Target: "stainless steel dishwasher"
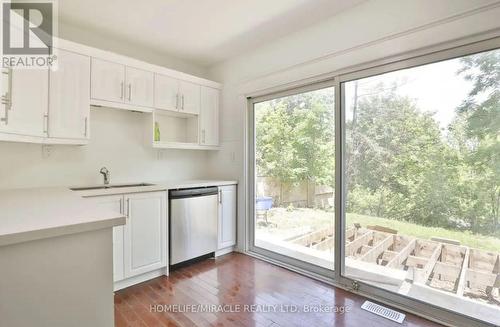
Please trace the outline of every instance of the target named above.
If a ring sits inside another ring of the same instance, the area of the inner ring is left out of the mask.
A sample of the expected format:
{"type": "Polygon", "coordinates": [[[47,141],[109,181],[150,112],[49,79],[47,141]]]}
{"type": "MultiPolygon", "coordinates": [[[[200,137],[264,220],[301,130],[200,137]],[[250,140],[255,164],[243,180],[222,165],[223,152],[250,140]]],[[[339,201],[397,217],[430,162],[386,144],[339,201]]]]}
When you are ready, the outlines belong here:
{"type": "Polygon", "coordinates": [[[218,213],[218,187],[205,187],[203,188],[197,188],[173,190],[169,191],[170,207],[170,266],[196,258],[216,251],[217,245],[218,213]]]}

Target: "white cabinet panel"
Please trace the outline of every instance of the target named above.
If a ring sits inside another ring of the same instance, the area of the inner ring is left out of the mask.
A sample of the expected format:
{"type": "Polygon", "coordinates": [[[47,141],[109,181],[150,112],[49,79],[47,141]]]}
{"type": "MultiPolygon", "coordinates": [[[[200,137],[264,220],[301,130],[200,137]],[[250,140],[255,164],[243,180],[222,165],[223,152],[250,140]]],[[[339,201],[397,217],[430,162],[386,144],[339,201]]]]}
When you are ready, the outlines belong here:
{"type": "Polygon", "coordinates": [[[201,89],[201,97],[200,120],[200,145],[206,145],[215,146],[219,145],[219,91],[211,88],[202,86],[201,89]]]}
{"type": "Polygon", "coordinates": [[[126,102],[137,105],[144,106],[153,107],[154,73],[146,71],[130,67],[126,67],[126,102]]]}
{"type": "MultiPolygon", "coordinates": [[[[124,279],[124,226],[118,226],[113,228],[113,278],[115,282],[119,281],[124,279]]],[[[97,203],[97,205],[108,210],[110,210],[122,213],[123,207],[123,196],[103,196],[95,199],[97,203]]]]}
{"type": "Polygon", "coordinates": [[[201,86],[196,84],[184,81],[180,81],[179,88],[179,93],[181,98],[180,101],[180,112],[192,114],[198,114],[200,111],[200,96],[201,86]]]}
{"type": "Polygon", "coordinates": [[[180,98],[179,97],[179,81],[171,77],[159,74],[155,74],[154,89],[154,107],[160,109],[175,111],[178,111],[180,98]]]}
{"type": "Polygon", "coordinates": [[[123,102],[125,95],[125,66],[120,64],[96,58],[92,58],[91,75],[91,95],[93,99],[117,102],[123,102]]]}
{"type": "Polygon", "coordinates": [[[131,277],[167,266],[167,207],[166,192],[152,192],[126,195],[125,198],[127,210],[128,221],[125,227],[125,249],[124,253],[125,271],[125,277],[131,277]]]}
{"type": "Polygon", "coordinates": [[[48,106],[48,69],[44,70],[28,69],[4,69],[2,72],[2,99],[11,100],[11,105],[2,102],[0,113],[1,118],[4,118],[0,125],[0,132],[12,133],[20,135],[41,137],[46,136],[46,118],[48,106]]]}
{"type": "Polygon", "coordinates": [[[237,192],[236,189],[236,185],[230,185],[226,186],[219,186],[219,201],[218,246],[218,250],[233,246],[236,244],[236,220],[237,216],[236,211],[236,204],[237,206],[236,197],[237,192]]]}
{"type": "Polygon", "coordinates": [[[49,77],[50,82],[49,105],[49,137],[79,139],[89,139],[89,133],[90,87],[90,57],[63,50],[58,50],[58,66],[56,71],[51,71],[49,77]]]}

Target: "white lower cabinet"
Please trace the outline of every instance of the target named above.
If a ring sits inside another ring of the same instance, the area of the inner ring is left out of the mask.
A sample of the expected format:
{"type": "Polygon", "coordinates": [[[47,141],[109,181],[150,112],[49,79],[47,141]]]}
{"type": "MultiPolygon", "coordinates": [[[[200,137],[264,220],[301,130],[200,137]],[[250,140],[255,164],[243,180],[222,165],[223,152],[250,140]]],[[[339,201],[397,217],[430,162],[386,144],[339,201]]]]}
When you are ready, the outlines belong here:
{"type": "Polygon", "coordinates": [[[127,223],[124,228],[124,254],[125,276],[131,277],[161,268],[167,266],[167,201],[166,192],[156,192],[152,193],[138,193],[125,196],[127,223]]]}
{"type": "Polygon", "coordinates": [[[236,185],[219,186],[219,208],[218,231],[218,250],[224,249],[236,245],[236,223],[237,213],[236,209],[237,199],[236,197],[237,193],[236,185]]]}
{"type": "Polygon", "coordinates": [[[114,283],[119,281],[166,267],[168,251],[167,242],[168,229],[167,218],[167,192],[149,192],[145,193],[138,193],[115,196],[104,196],[96,198],[97,204],[104,208],[122,213],[128,217],[125,226],[113,227],[113,261],[114,283]]]}
{"type": "MultiPolygon", "coordinates": [[[[123,253],[124,245],[124,226],[118,226],[113,228],[113,276],[115,282],[124,279],[124,257],[123,253]]],[[[97,204],[101,207],[110,210],[118,212],[123,213],[123,196],[104,196],[97,198],[97,204]]]]}

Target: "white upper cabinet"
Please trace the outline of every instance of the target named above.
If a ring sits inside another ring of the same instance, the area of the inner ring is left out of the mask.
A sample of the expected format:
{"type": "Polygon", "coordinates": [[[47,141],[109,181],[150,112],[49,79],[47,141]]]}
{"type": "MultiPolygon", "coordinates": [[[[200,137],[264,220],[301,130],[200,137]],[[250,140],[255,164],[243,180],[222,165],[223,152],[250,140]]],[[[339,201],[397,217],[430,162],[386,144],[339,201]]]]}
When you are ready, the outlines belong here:
{"type": "Polygon", "coordinates": [[[237,202],[236,194],[237,196],[236,185],[219,186],[219,212],[218,235],[218,250],[230,247],[236,245],[236,224],[237,214],[236,208],[237,202]]]}
{"type": "Polygon", "coordinates": [[[165,75],[155,74],[154,87],[154,107],[158,109],[168,110],[173,111],[178,111],[180,102],[179,93],[179,82],[178,80],[165,75]]]}
{"type": "Polygon", "coordinates": [[[116,102],[123,102],[125,98],[125,67],[124,65],[96,58],[92,58],[91,75],[91,96],[93,99],[116,102]]]}
{"type": "Polygon", "coordinates": [[[148,193],[129,194],[125,196],[126,206],[127,223],[124,230],[124,253],[125,277],[131,277],[167,266],[167,199],[166,192],[152,192],[148,193]]]}
{"type": "Polygon", "coordinates": [[[49,115],[48,119],[49,123],[48,133],[49,137],[54,138],[82,139],[87,140],[89,136],[90,87],[90,57],[63,50],[58,50],[58,65],[57,70],[49,72],[50,89],[49,98],[49,115]]]}
{"type": "Polygon", "coordinates": [[[180,103],[179,111],[184,113],[193,114],[199,114],[200,110],[200,96],[201,86],[196,84],[185,81],[180,81],[179,87],[180,103]]]}
{"type": "Polygon", "coordinates": [[[26,136],[43,137],[47,135],[48,84],[48,69],[39,70],[37,69],[2,69],[2,97],[0,113],[0,132],[16,134],[22,136],[26,136]]]}
{"type": "Polygon", "coordinates": [[[90,139],[90,106],[104,107],[151,113],[152,124],[148,124],[149,133],[152,137],[152,146],[156,148],[168,148],[210,150],[217,150],[219,143],[219,112],[220,84],[141,61],[63,40],[59,40],[57,59],[57,69],[1,69],[0,106],[0,141],[77,145],[88,144],[90,139]]]}
{"type": "Polygon", "coordinates": [[[91,97],[96,100],[107,101],[129,105],[134,105],[144,107],[153,107],[154,81],[154,74],[151,72],[96,58],[92,58],[92,67],[91,78],[92,86],[91,97]]]}
{"type": "Polygon", "coordinates": [[[219,145],[219,90],[207,87],[201,86],[201,92],[200,125],[200,145],[215,146],[219,145]]]}
{"type": "Polygon", "coordinates": [[[150,72],[130,67],[126,67],[125,73],[126,87],[126,92],[125,90],[126,97],[125,101],[130,104],[149,107],[153,107],[154,74],[150,72]]]}

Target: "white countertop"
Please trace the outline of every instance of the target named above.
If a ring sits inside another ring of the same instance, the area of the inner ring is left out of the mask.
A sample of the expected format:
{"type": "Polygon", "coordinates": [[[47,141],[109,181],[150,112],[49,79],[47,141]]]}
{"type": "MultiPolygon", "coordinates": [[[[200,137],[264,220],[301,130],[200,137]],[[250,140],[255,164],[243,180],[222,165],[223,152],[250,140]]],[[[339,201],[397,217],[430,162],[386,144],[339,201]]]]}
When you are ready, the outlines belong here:
{"type": "Polygon", "coordinates": [[[117,212],[111,211],[91,205],[93,201],[88,197],[158,191],[166,191],[172,189],[200,187],[230,185],[237,184],[237,181],[217,180],[185,180],[183,181],[171,181],[155,182],[148,186],[112,188],[80,191],[73,191],[68,187],[59,187],[5,190],[0,191],[0,246],[65,235],[121,225],[125,224],[126,219],[124,215],[117,212]]]}
{"type": "Polygon", "coordinates": [[[83,197],[91,197],[109,195],[114,195],[136,193],[160,191],[165,191],[175,189],[203,187],[214,186],[233,185],[238,184],[238,182],[233,180],[179,180],[175,181],[166,181],[150,182],[154,185],[131,187],[126,187],[114,188],[74,191],[83,197]]]}
{"type": "Polygon", "coordinates": [[[99,229],[125,224],[125,216],[119,213],[89,205],[90,201],[64,187],[53,188],[19,189],[0,191],[0,246],[8,245],[40,239],[99,229]]]}

